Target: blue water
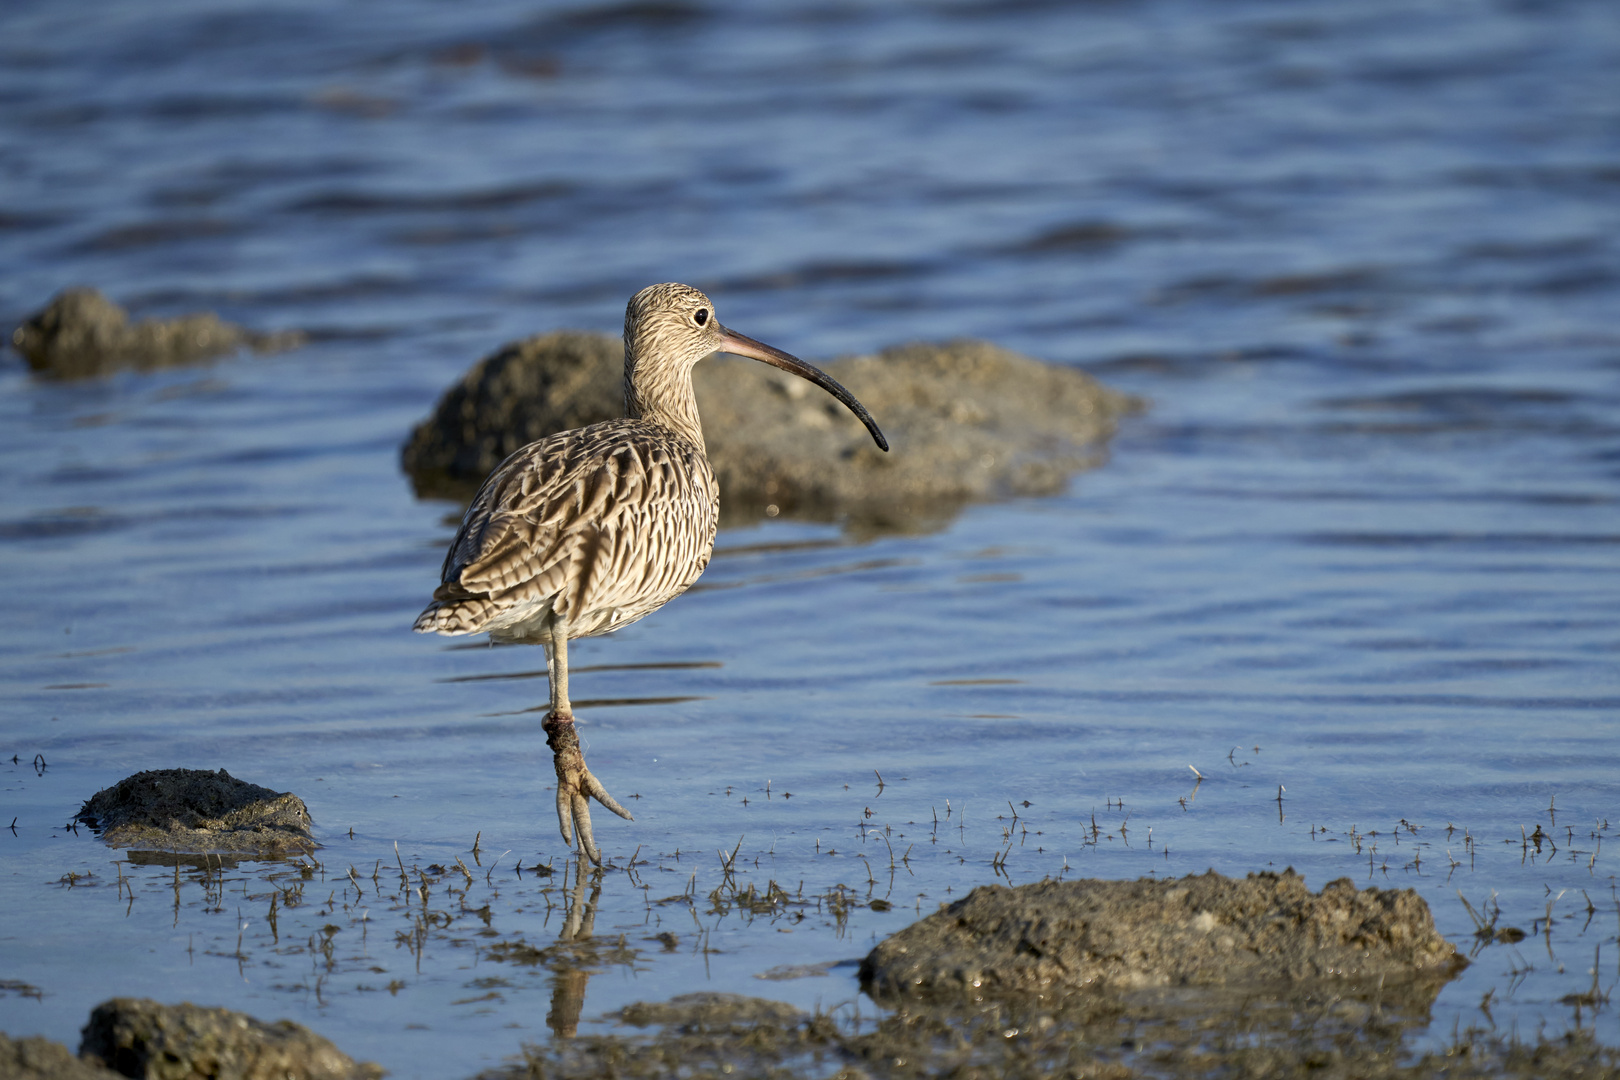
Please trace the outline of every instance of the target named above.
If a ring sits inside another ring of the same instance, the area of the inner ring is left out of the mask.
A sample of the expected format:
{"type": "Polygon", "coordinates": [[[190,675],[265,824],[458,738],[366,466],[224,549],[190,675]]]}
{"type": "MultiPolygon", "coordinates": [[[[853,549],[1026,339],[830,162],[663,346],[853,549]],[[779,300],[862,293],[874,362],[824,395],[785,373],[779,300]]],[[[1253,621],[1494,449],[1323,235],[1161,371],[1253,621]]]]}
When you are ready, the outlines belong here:
{"type": "Polygon", "coordinates": [[[91,283],[142,317],[208,309],[245,325],[310,331],[303,350],[89,382],[53,383],[0,354],[0,534],[9,612],[0,631],[0,819],[0,1029],[75,1042],[90,1006],[117,993],[196,1001],[301,1021],[401,1077],[467,1075],[552,1036],[570,971],[586,970],[583,1024],[629,1002],[712,988],[866,1012],[847,961],[921,913],[990,880],[1164,874],[1296,866],[1314,888],[1335,877],[1420,891],[1461,948],[1475,944],[1461,893],[1532,936],[1483,948],[1412,1042],[1430,1046],[1471,1025],[1530,1035],[1582,1026],[1616,1042],[1614,1015],[1563,1000],[1620,978],[1614,825],[1620,823],[1620,17],[1611,3],[1266,3],[773,5],[50,4],[16,0],[0,16],[0,306],[10,327],[67,285],[91,283]],[[556,942],[567,905],[538,712],[545,695],[543,672],[539,650],[465,648],[412,635],[459,508],[415,499],[396,451],[447,384],[499,343],[556,326],[615,330],[632,291],[671,278],[710,290],[727,325],[812,359],[968,334],[1072,366],[1153,401],[1063,497],[971,507],[941,532],[870,539],[785,520],[726,532],[701,588],[634,628],[574,646],[576,700],[685,699],[581,709],[589,762],[638,819],[599,825],[614,862],[592,907],[594,952],[529,969],[491,957],[489,941],[556,942]],[[324,845],[303,897],[270,929],[267,898],[299,875],[283,864],[194,869],[130,864],[64,823],[95,790],[142,768],[213,767],[305,797],[324,845]],[[840,918],[826,901],[755,917],[709,903],[735,845],[734,882],[857,899],[840,918]],[[388,881],[396,841],[405,869],[444,865],[425,904],[388,881]],[[820,976],[759,980],[782,965],[823,965],[820,976]],[[410,946],[423,911],[444,913],[410,946]]]}

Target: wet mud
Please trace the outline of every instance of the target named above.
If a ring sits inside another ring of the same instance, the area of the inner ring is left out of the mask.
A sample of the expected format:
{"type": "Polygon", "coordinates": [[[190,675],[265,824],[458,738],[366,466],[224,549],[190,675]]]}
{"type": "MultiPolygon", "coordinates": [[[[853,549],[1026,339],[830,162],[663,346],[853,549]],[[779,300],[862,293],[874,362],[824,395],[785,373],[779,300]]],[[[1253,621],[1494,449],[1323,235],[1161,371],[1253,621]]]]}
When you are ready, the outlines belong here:
{"type": "MultiPolygon", "coordinates": [[[[733,994],[695,992],[658,1003],[633,1003],[609,1017],[622,1031],[556,1039],[526,1047],[521,1061],[479,1073],[478,1080],[516,1080],[520,1077],[619,1078],[682,1076],[1044,1078],[1228,1077],[1415,1078],[1440,1075],[1465,1078],[1534,1077],[1576,1080],[1611,1076],[1620,1065],[1620,1053],[1579,1032],[1525,1042],[1473,1031],[1459,1034],[1447,1047],[1421,1055],[1401,1053],[1400,1039],[1417,1017],[1387,1003],[1360,1012],[1330,998],[1274,1002],[1248,1001],[1228,1012],[1183,1018],[1124,1006],[1039,1010],[1005,1002],[971,1009],[903,1010],[857,1026],[775,1001],[733,994]]],[[[100,1080],[107,1077],[336,1080],[371,1080],[384,1074],[375,1064],[356,1062],[318,1034],[286,1020],[270,1024],[231,1010],[116,998],[97,1007],[85,1029],[79,1058],[61,1044],[40,1037],[12,1040],[0,1033],[0,1077],[19,1080],[100,1080]]]]}
{"type": "Polygon", "coordinates": [[[1395,1007],[1349,1009],[1333,998],[1235,1002],[1229,1011],[1182,1017],[1120,1003],[1046,1010],[1004,1002],[971,1009],[906,1009],[853,1029],[826,1014],[800,1012],[782,1003],[734,995],[704,993],[678,997],[662,1004],[632,1004],[613,1016],[622,1026],[645,1031],[593,1035],[527,1047],[523,1063],[481,1073],[478,1080],[515,1080],[519,1077],[622,1078],[682,1076],[859,1077],[1050,1078],[1312,1077],[1405,1080],[1432,1076],[1590,1078],[1613,1075],[1620,1053],[1580,1033],[1522,1042],[1475,1031],[1460,1034],[1443,1049],[1420,1055],[1402,1052],[1402,1034],[1423,1018],[1395,1007]]]}
{"type": "MultiPolygon", "coordinates": [[[[1345,1005],[1329,1000],[1247,1004],[1246,1009],[1183,1020],[1129,1008],[1035,1011],[1004,1003],[972,1010],[901,1011],[855,1029],[823,1013],[806,1013],[785,1003],[733,994],[695,992],[658,1003],[633,1003],[610,1017],[624,1032],[561,1038],[526,1047],[522,1061],[478,1073],[478,1080],[515,1080],[520,1077],[623,1078],[682,1076],[863,1077],[1266,1077],[1305,1075],[1324,1078],[1539,1077],[1575,1080],[1611,1076],[1620,1065],[1620,1051],[1601,1046],[1583,1032],[1525,1042],[1477,1032],[1462,1033],[1443,1049],[1421,1055],[1402,1054],[1399,1041],[1413,1017],[1388,1008],[1347,1021],[1345,1005]]],[[[0,1033],[0,1076],[20,1080],[100,1080],[107,1077],[336,1080],[371,1080],[384,1074],[372,1063],[356,1062],[319,1035],[287,1020],[269,1024],[230,1010],[117,998],[94,1009],[77,1058],[62,1044],[38,1037],[12,1040],[0,1033]]]]}
{"type": "Polygon", "coordinates": [[[1413,889],[1359,889],[1347,878],[1336,879],[1314,895],[1291,869],[1281,873],[1259,872],[1237,880],[1213,872],[1166,880],[1042,882],[1014,887],[986,885],[880,943],[864,960],[859,971],[864,990],[881,1001],[1004,994],[1046,995],[1082,991],[1126,992],[1148,988],[1239,988],[1321,981],[1335,983],[1334,994],[1382,988],[1392,981],[1420,978],[1431,985],[1427,996],[1468,963],[1438,932],[1427,904],[1413,889]]]}
{"type": "Polygon", "coordinates": [[[75,818],[93,828],[109,846],[167,852],[230,854],[276,857],[315,851],[308,808],[298,796],[242,781],[224,771],[167,769],[141,771],[97,793],[85,802],[75,818]]]}
{"type": "Polygon", "coordinates": [[[258,333],[224,321],[211,313],[200,313],[167,320],[147,319],[131,323],[127,311],[93,288],[66,289],[12,332],[11,342],[33,371],[64,380],[90,378],[128,369],[147,371],[204,362],[245,348],[263,353],[296,348],[306,340],[299,332],[258,333]]]}
{"type": "MultiPolygon", "coordinates": [[[[777,516],[824,521],[845,519],[855,528],[904,531],[936,527],[967,502],[1010,496],[1058,494],[1072,474],[1101,462],[1101,449],[1122,416],[1144,407],[1140,400],[1108,389],[1081,371],[1046,364],[982,341],[961,340],[940,344],[911,344],[823,366],[873,413],[893,448],[882,454],[836,401],[803,381],[746,360],[715,358],[698,365],[693,374],[709,455],[721,488],[723,521],[728,525],[777,516]]],[[[514,342],[477,363],[441,400],[404,446],[401,461],[420,494],[467,499],[491,469],[519,447],[552,433],[623,415],[622,343],[606,335],[564,331],[514,342]]]]}

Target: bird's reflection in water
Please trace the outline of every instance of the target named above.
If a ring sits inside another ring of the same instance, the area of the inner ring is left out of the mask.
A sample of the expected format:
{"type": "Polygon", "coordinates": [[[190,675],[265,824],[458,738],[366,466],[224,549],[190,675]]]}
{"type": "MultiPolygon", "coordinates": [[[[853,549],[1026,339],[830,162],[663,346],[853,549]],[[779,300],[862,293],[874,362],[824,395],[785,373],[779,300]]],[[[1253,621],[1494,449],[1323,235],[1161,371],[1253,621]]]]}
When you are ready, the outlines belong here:
{"type": "Polygon", "coordinates": [[[574,862],[574,882],[566,897],[566,915],[563,928],[557,940],[558,948],[553,966],[551,1006],[545,1021],[556,1038],[571,1038],[576,1034],[590,975],[589,965],[595,956],[595,949],[570,949],[568,945],[588,945],[593,934],[595,917],[606,871],[600,867],[593,867],[589,872],[590,896],[586,899],[586,862],[582,859],[574,862]]]}

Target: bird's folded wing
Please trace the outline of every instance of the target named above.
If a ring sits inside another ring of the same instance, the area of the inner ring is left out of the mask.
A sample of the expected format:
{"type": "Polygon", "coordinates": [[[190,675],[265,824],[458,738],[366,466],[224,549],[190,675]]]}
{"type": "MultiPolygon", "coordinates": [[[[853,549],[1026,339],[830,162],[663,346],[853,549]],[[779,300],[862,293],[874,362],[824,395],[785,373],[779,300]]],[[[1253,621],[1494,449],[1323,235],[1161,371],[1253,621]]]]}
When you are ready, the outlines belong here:
{"type": "Polygon", "coordinates": [[[441,612],[434,626],[450,621],[470,632],[498,620],[547,609],[569,617],[577,637],[603,631],[643,616],[689,586],[705,568],[714,534],[716,507],[713,477],[699,447],[688,446],[671,433],[630,418],[562,433],[523,448],[497,468],[474,499],[446,559],[435,601],[441,612]]]}
{"type": "Polygon", "coordinates": [[[604,544],[612,549],[618,518],[644,501],[640,497],[647,480],[643,460],[609,432],[586,429],[562,434],[527,446],[498,467],[475,499],[447,559],[436,599],[452,601],[472,597],[508,598],[515,603],[568,593],[571,600],[583,598],[599,575],[604,544]]]}
{"type": "Polygon", "coordinates": [[[487,514],[458,542],[453,563],[447,568],[446,581],[472,593],[497,596],[527,585],[541,585],[541,579],[567,574],[567,565],[577,559],[610,510],[615,486],[599,461],[591,471],[579,470],[565,487],[524,497],[517,505],[487,514]]]}

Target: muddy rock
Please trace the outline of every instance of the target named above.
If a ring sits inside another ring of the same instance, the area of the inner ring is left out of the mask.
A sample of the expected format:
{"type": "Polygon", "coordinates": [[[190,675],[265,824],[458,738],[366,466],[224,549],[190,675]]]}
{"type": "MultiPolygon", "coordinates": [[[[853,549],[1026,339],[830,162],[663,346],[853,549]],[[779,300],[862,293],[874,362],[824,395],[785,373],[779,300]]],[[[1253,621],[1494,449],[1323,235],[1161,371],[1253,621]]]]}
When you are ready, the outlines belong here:
{"type": "Polygon", "coordinates": [[[81,1059],[105,1064],[124,1076],[162,1080],[376,1080],[384,1071],[374,1064],[355,1062],[326,1039],[291,1021],[265,1023],[243,1013],[186,1004],[168,1006],[148,999],[116,998],[95,1007],[82,1034],[81,1059]]]}
{"type": "MultiPolygon", "coordinates": [[[[1045,364],[984,342],[963,340],[940,344],[913,344],[826,364],[825,370],[849,388],[872,412],[893,448],[884,455],[842,405],[809,383],[752,361],[721,357],[707,360],[694,369],[694,379],[709,455],[721,487],[723,522],[731,525],[777,514],[814,520],[840,520],[885,531],[938,525],[968,501],[1060,492],[1071,474],[1101,461],[1101,447],[1123,415],[1141,408],[1141,401],[1107,389],[1077,370],[1045,364]]],[[[605,335],[560,331],[509,345],[476,364],[414,432],[401,454],[419,494],[467,498],[490,470],[515,449],[551,433],[623,415],[622,342],[605,335]]]]}
{"type": "Polygon", "coordinates": [[[1300,876],[1291,871],[1261,872],[1236,881],[1213,872],[1169,880],[1044,882],[1016,887],[985,886],[883,941],[864,960],[859,971],[863,987],[880,1000],[922,996],[1130,991],[1151,987],[1245,987],[1330,980],[1350,986],[1425,975],[1443,979],[1466,963],[1436,930],[1426,903],[1412,890],[1357,889],[1349,879],[1338,879],[1312,895],[1300,876]]]}
{"type": "Polygon", "coordinates": [[[238,780],[224,771],[170,769],[139,772],[87,799],[75,818],[95,828],[109,846],[177,852],[204,852],[273,857],[310,853],[315,849],[309,812],[300,797],[238,780]]]}
{"type": "Polygon", "coordinates": [[[113,1080],[120,1075],[107,1069],[98,1063],[81,1060],[73,1055],[66,1046],[38,1036],[13,1040],[0,1032],[0,1080],[113,1080]]]}
{"type": "Polygon", "coordinates": [[[61,379],[94,377],[125,369],[151,370],[200,362],[248,347],[260,352],[282,350],[302,344],[305,336],[295,332],[255,333],[206,313],[165,320],[146,319],[132,324],[126,311],[92,288],[77,288],[64,291],[12,332],[11,342],[33,370],[61,379]]]}

